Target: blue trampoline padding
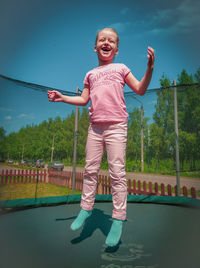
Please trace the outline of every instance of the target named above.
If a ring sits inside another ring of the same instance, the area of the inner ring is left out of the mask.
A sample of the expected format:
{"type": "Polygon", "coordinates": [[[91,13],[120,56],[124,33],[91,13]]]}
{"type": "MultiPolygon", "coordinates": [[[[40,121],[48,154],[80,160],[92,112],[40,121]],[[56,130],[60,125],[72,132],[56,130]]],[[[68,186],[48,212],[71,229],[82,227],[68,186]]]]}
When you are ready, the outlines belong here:
{"type": "MultiPolygon", "coordinates": [[[[81,195],[68,195],[66,196],[47,197],[39,198],[33,198],[19,199],[0,201],[0,207],[3,208],[13,208],[34,207],[53,205],[56,205],[74,203],[79,203],[81,199],[81,195]]],[[[127,201],[129,202],[142,203],[150,203],[163,204],[176,205],[193,207],[200,208],[200,200],[188,197],[181,196],[181,197],[164,196],[146,195],[128,195],[127,197],[127,201]]],[[[111,202],[112,200],[112,195],[96,195],[95,200],[95,201],[100,202],[111,202]]]]}

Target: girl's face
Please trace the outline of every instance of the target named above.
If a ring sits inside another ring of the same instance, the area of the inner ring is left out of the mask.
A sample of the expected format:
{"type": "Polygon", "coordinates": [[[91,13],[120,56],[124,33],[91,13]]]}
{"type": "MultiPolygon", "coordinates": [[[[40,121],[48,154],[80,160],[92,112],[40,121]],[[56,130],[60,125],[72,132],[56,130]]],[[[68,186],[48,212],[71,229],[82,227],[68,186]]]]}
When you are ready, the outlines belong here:
{"type": "Polygon", "coordinates": [[[116,33],[108,29],[105,29],[99,32],[94,51],[97,52],[98,57],[99,61],[99,65],[104,65],[110,63],[112,63],[113,60],[115,55],[118,54],[118,50],[117,35],[116,33]]]}

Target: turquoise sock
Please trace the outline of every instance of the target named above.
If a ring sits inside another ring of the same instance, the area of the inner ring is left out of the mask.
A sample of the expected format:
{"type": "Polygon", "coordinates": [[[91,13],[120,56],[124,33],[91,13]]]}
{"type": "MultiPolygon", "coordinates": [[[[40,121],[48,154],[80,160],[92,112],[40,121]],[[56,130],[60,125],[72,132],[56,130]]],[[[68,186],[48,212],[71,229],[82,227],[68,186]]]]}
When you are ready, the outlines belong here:
{"type": "Polygon", "coordinates": [[[121,237],[122,232],[123,222],[122,220],[113,219],[113,222],[109,233],[106,239],[106,244],[111,247],[113,247],[117,245],[118,244],[121,237]]]}
{"type": "Polygon", "coordinates": [[[80,228],[88,217],[92,214],[92,211],[88,211],[83,209],[82,208],[78,215],[76,219],[75,219],[71,225],[71,229],[74,230],[76,230],[80,228]]]}

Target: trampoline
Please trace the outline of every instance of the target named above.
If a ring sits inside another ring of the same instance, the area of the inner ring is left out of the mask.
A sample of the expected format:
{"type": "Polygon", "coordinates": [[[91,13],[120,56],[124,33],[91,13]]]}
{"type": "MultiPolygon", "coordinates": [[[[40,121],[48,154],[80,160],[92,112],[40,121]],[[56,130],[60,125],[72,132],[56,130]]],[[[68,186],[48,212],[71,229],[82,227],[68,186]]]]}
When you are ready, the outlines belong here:
{"type": "Polygon", "coordinates": [[[1,208],[15,208],[9,213],[1,213],[0,220],[0,266],[3,268],[36,268],[54,267],[63,268],[73,268],[82,267],[93,268],[97,267],[104,268],[180,268],[196,268],[200,267],[200,261],[199,257],[200,249],[200,230],[199,226],[200,220],[200,200],[183,197],[147,196],[128,196],[127,219],[124,224],[122,237],[118,246],[114,248],[106,247],[105,240],[111,226],[112,198],[110,195],[97,195],[92,216],[86,220],[85,225],[79,230],[75,231],[71,231],[70,226],[80,209],[80,195],[69,196],[46,198],[13,200],[0,202],[1,208]]]}

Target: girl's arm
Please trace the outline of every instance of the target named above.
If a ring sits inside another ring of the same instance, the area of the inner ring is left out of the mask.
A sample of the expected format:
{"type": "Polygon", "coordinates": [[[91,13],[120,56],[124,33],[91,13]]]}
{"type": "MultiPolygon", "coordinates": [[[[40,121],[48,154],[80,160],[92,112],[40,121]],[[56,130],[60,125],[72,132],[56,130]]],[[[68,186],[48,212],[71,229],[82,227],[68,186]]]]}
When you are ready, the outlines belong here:
{"type": "Polygon", "coordinates": [[[70,104],[81,106],[86,106],[89,101],[89,87],[85,85],[85,86],[82,92],[81,96],[67,96],[63,95],[59,92],[54,90],[52,91],[48,91],[48,95],[49,101],[54,102],[64,102],[70,104]]]}
{"type": "Polygon", "coordinates": [[[128,86],[137,94],[142,95],[144,95],[151,80],[153,70],[154,66],[155,55],[154,54],[154,49],[150,47],[148,47],[148,59],[147,70],[144,76],[141,81],[139,81],[134,77],[132,73],[130,73],[126,76],[125,81],[128,86]]]}

